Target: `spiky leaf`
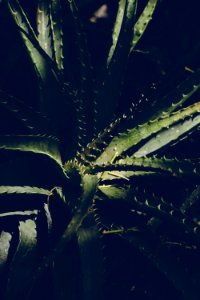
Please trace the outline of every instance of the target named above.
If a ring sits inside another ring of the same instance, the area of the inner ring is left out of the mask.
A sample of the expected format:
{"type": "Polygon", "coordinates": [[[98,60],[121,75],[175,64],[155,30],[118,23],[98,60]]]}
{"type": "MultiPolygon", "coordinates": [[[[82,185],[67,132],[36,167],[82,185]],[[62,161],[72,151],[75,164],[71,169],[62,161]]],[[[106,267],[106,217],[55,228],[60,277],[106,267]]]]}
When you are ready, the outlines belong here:
{"type": "MultiPolygon", "coordinates": [[[[124,133],[120,133],[117,137],[114,137],[112,141],[96,161],[98,163],[105,163],[116,158],[124,152],[143,141],[144,141],[152,137],[155,142],[152,142],[153,148],[155,144],[154,150],[160,148],[165,145],[172,141],[175,142],[182,136],[187,133],[194,128],[198,126],[200,121],[199,114],[200,109],[199,104],[200,103],[196,103],[184,109],[174,113],[170,115],[165,115],[158,119],[151,120],[150,122],[140,125],[138,127],[131,129],[124,133]],[[159,132],[161,132],[161,141],[160,139],[159,132]],[[155,136],[157,133],[157,141],[155,136]]],[[[146,146],[145,151],[135,152],[135,157],[144,156],[150,152],[146,146]]]]}

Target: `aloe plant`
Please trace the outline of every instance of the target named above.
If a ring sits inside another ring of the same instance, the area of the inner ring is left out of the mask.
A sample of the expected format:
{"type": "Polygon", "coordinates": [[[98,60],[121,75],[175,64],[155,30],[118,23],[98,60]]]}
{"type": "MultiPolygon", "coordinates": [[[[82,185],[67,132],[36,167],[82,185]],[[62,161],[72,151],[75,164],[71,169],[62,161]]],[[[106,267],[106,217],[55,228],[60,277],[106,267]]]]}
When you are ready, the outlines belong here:
{"type": "MultiPolygon", "coordinates": [[[[110,297],[108,292],[118,284],[112,278],[114,270],[104,258],[114,253],[113,245],[126,245],[125,252],[138,267],[136,260],[152,274],[151,289],[142,269],[136,267],[136,272],[131,281],[132,299],[152,299],[151,294],[153,288],[157,288],[156,281],[159,277],[178,299],[198,300],[200,296],[200,285],[198,261],[200,257],[199,194],[200,163],[198,153],[195,157],[181,155],[173,149],[184,143],[190,147],[191,138],[197,137],[200,124],[200,102],[188,102],[200,87],[200,71],[193,72],[189,77],[166,95],[146,104],[140,101],[133,104],[128,112],[120,117],[114,115],[121,95],[123,83],[126,78],[126,66],[153,15],[158,0],[149,0],[140,15],[136,10],[140,0],[120,0],[113,30],[112,43],[103,67],[98,77],[94,77],[84,29],[79,14],[79,5],[73,0],[38,0],[35,13],[37,22],[33,24],[21,2],[17,0],[8,0],[5,7],[26,51],[38,81],[39,109],[31,108],[24,102],[0,90],[0,107],[10,115],[20,128],[20,132],[0,136],[1,169],[0,184],[0,285],[1,299],[29,299],[47,297],[54,299],[101,300],[110,297]]],[[[134,273],[134,266],[127,272],[134,273]]]]}

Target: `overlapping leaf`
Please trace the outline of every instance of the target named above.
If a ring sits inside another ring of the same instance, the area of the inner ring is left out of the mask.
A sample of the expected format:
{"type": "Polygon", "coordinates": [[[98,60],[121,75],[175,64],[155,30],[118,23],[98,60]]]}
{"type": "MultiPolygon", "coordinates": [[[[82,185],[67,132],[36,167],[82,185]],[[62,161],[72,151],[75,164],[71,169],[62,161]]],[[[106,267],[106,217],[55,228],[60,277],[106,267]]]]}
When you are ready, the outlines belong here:
{"type": "Polygon", "coordinates": [[[114,37],[117,38],[117,43],[116,40],[110,50],[109,59],[109,64],[102,79],[100,81],[97,87],[95,100],[96,104],[96,127],[98,131],[103,130],[113,118],[120,95],[122,88],[125,73],[131,45],[131,41],[133,36],[133,30],[135,18],[136,11],[137,1],[128,0],[124,1],[119,1],[119,11],[122,10],[123,19],[119,12],[116,22],[116,28],[114,33],[114,37]],[[118,22],[121,24],[118,29],[118,22]],[[117,47],[114,45],[117,44],[117,47]],[[104,115],[104,118],[101,116],[104,115]]]}
{"type": "Polygon", "coordinates": [[[200,109],[199,107],[199,103],[195,103],[195,104],[177,112],[173,113],[170,115],[165,115],[158,119],[151,120],[148,123],[142,124],[137,127],[128,130],[124,133],[120,133],[117,137],[114,137],[112,141],[96,161],[98,163],[105,163],[110,161],[119,156],[124,152],[133,147],[137,145],[141,142],[147,141],[147,143],[144,149],[142,148],[137,152],[132,151],[134,155],[138,157],[147,155],[147,154],[157,150],[171,142],[174,142],[198,126],[200,121],[199,114],[200,109]],[[153,145],[153,150],[151,147],[151,142],[153,145]],[[149,145],[147,139],[150,139],[149,145]]]}
{"type": "Polygon", "coordinates": [[[36,225],[33,220],[28,220],[26,221],[21,221],[19,224],[19,242],[11,263],[9,272],[7,286],[6,295],[6,299],[20,298],[24,298],[28,291],[30,287],[26,284],[27,282],[27,278],[31,277],[35,268],[36,268],[39,258],[36,248],[37,246],[37,238],[36,225]],[[23,282],[23,285],[20,283],[23,282]]]}

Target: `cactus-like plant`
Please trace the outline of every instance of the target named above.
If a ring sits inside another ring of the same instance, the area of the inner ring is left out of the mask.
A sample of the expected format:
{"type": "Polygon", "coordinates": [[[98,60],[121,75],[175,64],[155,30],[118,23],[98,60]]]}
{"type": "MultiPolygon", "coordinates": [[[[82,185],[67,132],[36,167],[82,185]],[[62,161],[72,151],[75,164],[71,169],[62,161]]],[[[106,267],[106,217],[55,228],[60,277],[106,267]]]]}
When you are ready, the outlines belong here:
{"type": "Polygon", "coordinates": [[[18,127],[17,133],[0,135],[0,287],[1,299],[30,299],[46,297],[50,299],[102,300],[111,297],[108,291],[114,291],[117,284],[114,266],[104,260],[104,256],[111,256],[115,251],[114,247],[126,245],[123,255],[129,255],[133,264],[127,272],[132,276],[128,287],[132,292],[132,299],[158,299],[152,296],[158,280],[179,299],[197,300],[200,296],[200,285],[198,261],[200,257],[200,234],[198,204],[200,192],[199,188],[200,166],[199,156],[181,155],[174,156],[173,147],[184,142],[189,146],[191,137],[197,135],[200,124],[200,102],[187,104],[188,99],[200,89],[200,70],[193,73],[165,97],[149,103],[135,103],[126,114],[116,118],[115,111],[120,96],[130,54],[136,46],[151,19],[158,0],[149,0],[140,16],[136,13],[139,0],[120,0],[112,37],[112,45],[100,74],[94,78],[83,27],[75,0],[37,0],[36,10],[37,20],[36,24],[30,21],[28,15],[19,0],[7,0],[5,5],[11,21],[17,29],[35,71],[38,81],[39,108],[35,109],[2,91],[0,93],[0,108],[13,118],[18,127]],[[141,266],[150,274],[151,280],[148,281],[141,266]]]}

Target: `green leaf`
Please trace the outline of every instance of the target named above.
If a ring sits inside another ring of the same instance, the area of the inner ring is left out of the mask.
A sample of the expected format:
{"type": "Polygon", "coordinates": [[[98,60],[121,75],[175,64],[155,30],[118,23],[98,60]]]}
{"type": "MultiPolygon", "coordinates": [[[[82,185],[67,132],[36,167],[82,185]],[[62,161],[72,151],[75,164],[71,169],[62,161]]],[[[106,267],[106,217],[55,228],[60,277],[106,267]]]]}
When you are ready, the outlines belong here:
{"type": "MultiPolygon", "coordinates": [[[[161,173],[157,171],[144,171],[140,170],[136,171],[122,171],[114,170],[112,171],[106,171],[102,173],[97,173],[98,178],[102,181],[100,182],[109,181],[117,181],[127,183],[129,180],[138,178],[138,179],[142,180],[143,179],[145,180],[149,178],[149,180],[152,178],[159,178],[164,175],[165,176],[167,175],[163,172],[161,173]]],[[[137,169],[136,167],[135,169],[137,169]]]]}
{"type": "Polygon", "coordinates": [[[37,24],[38,36],[37,34],[38,40],[39,42],[44,51],[52,58],[52,36],[50,24],[50,20],[49,1],[47,0],[40,0],[38,1],[37,18],[37,24]]]}
{"type": "Polygon", "coordinates": [[[122,120],[121,124],[127,127],[136,126],[140,124],[144,123],[171,113],[182,107],[188,99],[192,96],[199,90],[200,86],[200,70],[193,73],[183,81],[174,88],[170,90],[165,96],[160,98],[156,97],[155,99],[147,98],[142,94],[140,98],[135,102],[131,106],[128,112],[122,116],[122,120]]]}
{"type": "Polygon", "coordinates": [[[68,226],[62,237],[62,239],[60,242],[60,244],[55,252],[59,251],[58,252],[62,249],[64,245],[73,234],[75,234],[88,212],[88,209],[90,205],[96,191],[97,184],[98,180],[96,176],[87,174],[85,174],[82,178],[82,182],[83,194],[80,200],[80,203],[75,212],[73,217],[68,226]]]}
{"type": "Polygon", "coordinates": [[[5,230],[1,230],[0,235],[0,270],[0,274],[1,286],[3,285],[4,281],[6,281],[5,275],[6,265],[9,253],[11,238],[12,240],[12,233],[5,230]]]}
{"type": "Polygon", "coordinates": [[[169,115],[165,115],[160,118],[152,120],[147,123],[140,125],[135,128],[127,130],[125,133],[121,133],[115,137],[96,161],[97,165],[98,164],[106,163],[110,161],[113,161],[124,152],[143,141],[151,138],[150,142],[146,144],[145,148],[141,148],[138,152],[133,152],[136,157],[144,156],[164,146],[173,141],[174,142],[182,136],[186,134],[193,129],[198,126],[200,122],[200,118],[199,114],[200,110],[200,103],[195,103],[195,104],[176,112],[169,115]]]}
{"type": "Polygon", "coordinates": [[[131,51],[133,51],[135,47],[144,33],[149,23],[152,19],[153,14],[157,4],[158,0],[149,0],[142,13],[136,23],[134,27],[134,38],[133,36],[131,51]]]}
{"type": "Polygon", "coordinates": [[[9,164],[2,164],[0,168],[3,172],[4,169],[4,176],[2,176],[0,182],[4,185],[6,185],[7,176],[10,176],[10,182],[12,182],[12,185],[28,185],[30,184],[38,186],[43,186],[48,188],[53,185],[54,188],[55,185],[60,186],[67,184],[67,179],[68,177],[62,165],[59,149],[58,140],[52,137],[42,136],[0,136],[0,149],[8,150],[7,154],[10,155],[14,152],[17,160],[13,160],[13,156],[11,156],[12,160],[9,164]],[[30,156],[25,156],[23,157],[19,155],[23,153],[30,156]],[[40,167],[43,168],[37,176],[37,174],[40,167]],[[31,161],[27,160],[28,158],[32,157],[31,161]],[[19,173],[20,168],[20,176],[16,174],[19,173]],[[46,171],[48,173],[44,175],[46,171]]]}
{"type": "Polygon", "coordinates": [[[163,97],[158,106],[156,105],[154,106],[154,110],[155,112],[154,117],[157,117],[162,115],[171,113],[182,106],[191,96],[199,90],[200,86],[200,70],[197,70],[197,71],[193,73],[181,83],[174,89],[168,93],[165,97],[163,97]]]}
{"type": "Polygon", "coordinates": [[[128,195],[128,191],[123,188],[118,187],[111,185],[102,185],[98,186],[98,189],[106,195],[107,197],[113,199],[111,198],[118,199],[125,199],[128,195]]]}
{"type": "Polygon", "coordinates": [[[129,171],[134,172],[141,171],[148,172],[161,172],[165,173],[169,175],[170,173],[169,169],[161,167],[162,163],[162,161],[160,165],[155,163],[155,165],[150,163],[143,164],[141,161],[137,161],[138,158],[135,158],[136,162],[134,165],[134,157],[131,161],[131,158],[125,158],[115,162],[116,163],[98,164],[93,164],[88,167],[88,172],[92,173],[93,174],[103,172],[102,179],[104,176],[104,172],[108,172],[113,174],[115,173],[111,171],[117,171],[118,173],[122,171],[129,172],[129,171]]]}
{"type": "Polygon", "coordinates": [[[0,186],[0,195],[5,194],[34,194],[45,195],[50,196],[51,195],[51,191],[41,188],[29,186],[0,186]]]}
{"type": "Polygon", "coordinates": [[[77,234],[68,245],[65,251],[66,251],[72,254],[64,258],[64,261],[62,255],[56,257],[54,261],[53,274],[53,278],[54,290],[56,299],[64,299],[68,298],[81,299],[102,299],[102,292],[103,284],[102,280],[103,276],[102,263],[103,263],[102,256],[102,248],[100,239],[100,235],[94,223],[93,217],[89,214],[84,220],[83,223],[78,229],[77,234]],[[71,275],[73,272],[73,278],[71,275]]]}
{"type": "Polygon", "coordinates": [[[62,164],[59,149],[58,140],[52,137],[36,135],[37,136],[29,135],[18,135],[16,136],[6,135],[4,136],[0,136],[0,149],[10,150],[14,151],[29,152],[37,154],[42,154],[46,156],[55,161],[58,165],[62,166],[62,164]]]}
{"type": "Polygon", "coordinates": [[[26,220],[28,216],[30,219],[34,219],[37,216],[38,212],[38,210],[36,209],[33,210],[22,210],[24,211],[18,210],[12,211],[1,213],[0,214],[1,221],[5,220],[5,223],[9,223],[10,221],[9,219],[15,218],[17,221],[22,220],[26,220]]]}
{"type": "Polygon", "coordinates": [[[18,203],[27,209],[29,205],[34,206],[47,200],[48,196],[44,194],[49,192],[50,197],[51,195],[51,190],[53,194],[57,189],[57,192],[62,194],[62,190],[59,189],[64,186],[66,190],[69,184],[69,180],[67,176],[61,167],[53,160],[49,160],[45,157],[39,154],[29,155],[18,155],[21,153],[15,152],[11,154],[11,161],[0,164],[0,183],[2,187],[2,190],[7,189],[14,187],[18,188],[19,186],[19,191],[23,190],[24,185],[28,188],[25,191],[33,187],[33,190],[28,194],[24,193],[20,194],[15,193],[11,194],[9,189],[9,196],[5,193],[0,195],[1,203],[1,210],[4,209],[9,210],[9,204],[11,209],[16,209],[18,203]],[[17,158],[13,161],[13,154],[17,158]],[[37,188],[42,189],[37,191],[37,188]],[[34,193],[34,191],[39,193],[34,193]]]}
{"type": "Polygon", "coordinates": [[[111,61],[115,50],[117,45],[118,40],[122,25],[125,12],[126,4],[126,0],[120,0],[118,6],[118,10],[115,23],[114,26],[112,37],[112,45],[109,52],[107,60],[107,65],[109,65],[110,61],[111,61]]]}
{"type": "Polygon", "coordinates": [[[63,56],[63,33],[62,24],[61,5],[60,0],[51,0],[50,3],[50,18],[53,41],[53,44],[55,59],[57,66],[57,68],[61,71],[63,71],[64,67],[63,62],[64,57],[63,56]]]}
{"type": "Polygon", "coordinates": [[[123,19],[121,27],[118,38],[117,44],[110,60],[109,66],[105,68],[102,78],[100,79],[95,92],[96,94],[95,100],[96,119],[96,127],[98,131],[103,130],[113,118],[118,102],[121,92],[129,56],[130,49],[131,45],[131,41],[133,36],[133,31],[137,4],[137,0],[126,0],[126,3],[122,2],[120,4],[122,7],[124,4],[124,10],[123,19]],[[104,118],[101,118],[103,114],[104,118]]]}
{"type": "Polygon", "coordinates": [[[74,34],[75,44],[76,59],[77,78],[76,82],[77,86],[77,95],[75,100],[75,104],[78,124],[77,123],[78,130],[77,134],[78,140],[78,151],[90,141],[94,134],[94,105],[93,98],[94,100],[93,87],[94,80],[93,77],[93,69],[91,64],[89,52],[87,44],[87,38],[84,29],[83,25],[80,18],[78,8],[74,0],[68,1],[67,2],[71,16],[70,27],[74,34]],[[87,122],[87,119],[90,119],[90,122],[87,122]]]}
{"type": "Polygon", "coordinates": [[[36,72],[40,79],[44,81],[47,75],[47,65],[45,60],[43,56],[39,53],[38,48],[39,48],[39,44],[38,40],[30,23],[25,13],[17,0],[10,0],[8,3],[8,7],[11,14],[15,23],[19,29],[19,31],[32,61],[35,68],[36,72]],[[32,42],[33,40],[34,44],[32,42]]]}
{"type": "Polygon", "coordinates": [[[195,177],[195,176],[199,177],[200,173],[200,161],[196,160],[184,159],[180,159],[172,158],[174,159],[169,159],[165,157],[158,158],[156,157],[136,157],[132,156],[134,157],[126,157],[117,161],[114,165],[116,165],[116,169],[122,165],[124,169],[131,167],[142,167],[147,170],[150,168],[152,172],[153,171],[161,171],[159,172],[165,171],[170,175],[179,177],[183,177],[188,176],[195,177]]]}
{"type": "Polygon", "coordinates": [[[168,146],[170,144],[175,144],[177,143],[188,136],[193,131],[199,126],[200,122],[200,117],[198,114],[197,116],[191,117],[191,118],[179,123],[169,127],[168,129],[165,129],[160,132],[146,143],[138,150],[134,153],[135,158],[136,157],[140,157],[148,155],[153,153],[157,153],[158,151],[164,147],[168,146]]]}
{"type": "Polygon", "coordinates": [[[71,27],[75,34],[76,44],[78,52],[78,56],[80,72],[80,79],[81,83],[80,88],[80,95],[84,97],[85,97],[85,93],[87,93],[87,87],[88,83],[87,81],[92,79],[91,76],[91,65],[89,56],[88,52],[87,41],[83,26],[83,25],[80,18],[78,8],[74,0],[66,0],[68,7],[69,7],[72,18],[71,27]]]}
{"type": "Polygon", "coordinates": [[[6,299],[25,299],[26,294],[29,290],[32,276],[34,271],[38,264],[39,259],[36,247],[37,247],[37,240],[36,225],[33,220],[27,220],[23,222],[21,220],[19,223],[19,242],[11,263],[9,269],[8,281],[7,285],[6,294],[6,299]]]}

